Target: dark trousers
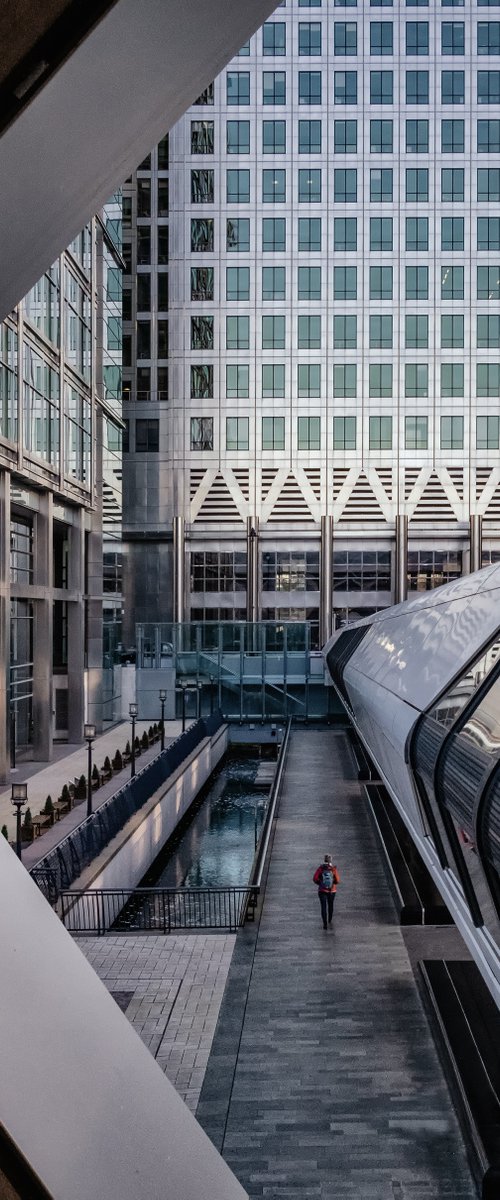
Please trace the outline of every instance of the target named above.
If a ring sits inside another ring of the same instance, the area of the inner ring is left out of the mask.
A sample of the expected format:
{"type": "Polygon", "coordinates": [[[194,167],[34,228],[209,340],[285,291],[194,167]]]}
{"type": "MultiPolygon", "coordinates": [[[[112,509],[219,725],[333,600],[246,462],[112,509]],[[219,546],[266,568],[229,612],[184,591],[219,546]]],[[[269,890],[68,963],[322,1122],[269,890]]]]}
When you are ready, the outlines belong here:
{"type": "Polygon", "coordinates": [[[333,892],[329,893],[320,891],[318,894],[321,908],[321,913],[324,927],[326,927],[327,921],[331,922],[333,916],[333,912],[335,893],[333,892]]]}

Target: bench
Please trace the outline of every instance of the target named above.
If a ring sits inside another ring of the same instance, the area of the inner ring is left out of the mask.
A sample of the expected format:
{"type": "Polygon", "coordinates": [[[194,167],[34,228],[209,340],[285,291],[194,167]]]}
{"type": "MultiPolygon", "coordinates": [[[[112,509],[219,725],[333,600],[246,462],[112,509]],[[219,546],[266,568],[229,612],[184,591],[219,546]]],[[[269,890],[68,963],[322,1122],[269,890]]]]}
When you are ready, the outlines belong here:
{"type": "Polygon", "coordinates": [[[35,837],[40,836],[43,830],[53,825],[53,815],[50,814],[41,813],[32,817],[33,835],[35,837]]]}

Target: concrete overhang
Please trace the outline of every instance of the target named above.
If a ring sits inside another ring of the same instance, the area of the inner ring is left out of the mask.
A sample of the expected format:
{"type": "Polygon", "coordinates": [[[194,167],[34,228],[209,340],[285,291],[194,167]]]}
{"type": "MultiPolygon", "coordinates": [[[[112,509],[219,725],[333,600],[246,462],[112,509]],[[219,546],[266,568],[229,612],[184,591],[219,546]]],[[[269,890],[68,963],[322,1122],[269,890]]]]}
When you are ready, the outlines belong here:
{"type": "MultiPolygon", "coordinates": [[[[96,20],[97,5],[91,6],[94,23],[86,33],[75,25],[78,42],[56,69],[26,78],[26,92],[17,87],[24,104],[0,136],[0,319],[4,318],[85,224],[219,72],[276,7],[275,0],[129,0],[117,0],[96,20]]],[[[15,51],[4,63],[4,77],[15,79],[15,51]]],[[[29,42],[18,49],[25,62],[37,63],[29,42]]]]}

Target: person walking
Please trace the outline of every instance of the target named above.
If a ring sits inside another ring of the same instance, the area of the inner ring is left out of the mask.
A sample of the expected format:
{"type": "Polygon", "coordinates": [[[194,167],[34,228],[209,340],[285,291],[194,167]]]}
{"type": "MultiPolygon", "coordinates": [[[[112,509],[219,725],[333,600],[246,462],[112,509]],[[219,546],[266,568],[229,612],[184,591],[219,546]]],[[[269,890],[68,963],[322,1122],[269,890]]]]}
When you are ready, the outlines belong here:
{"type": "Polygon", "coordinates": [[[330,854],[325,854],[323,862],[318,867],[313,876],[313,881],[318,887],[318,892],[324,929],[327,930],[327,925],[332,923],[334,902],[338,883],[340,882],[340,877],[337,866],[332,863],[332,858],[330,854]]]}

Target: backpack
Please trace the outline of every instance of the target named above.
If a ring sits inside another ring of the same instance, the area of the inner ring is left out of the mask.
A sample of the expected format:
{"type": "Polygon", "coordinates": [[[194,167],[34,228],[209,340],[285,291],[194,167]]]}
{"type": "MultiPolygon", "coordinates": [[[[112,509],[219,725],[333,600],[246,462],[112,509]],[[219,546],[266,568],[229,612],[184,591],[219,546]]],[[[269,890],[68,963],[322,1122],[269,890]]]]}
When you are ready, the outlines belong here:
{"type": "Polygon", "coordinates": [[[326,864],[322,866],[319,884],[321,888],[330,890],[334,883],[334,879],[333,866],[326,864]]]}

